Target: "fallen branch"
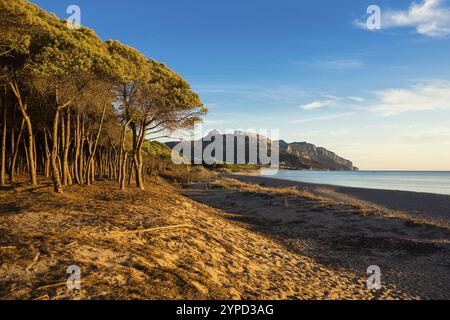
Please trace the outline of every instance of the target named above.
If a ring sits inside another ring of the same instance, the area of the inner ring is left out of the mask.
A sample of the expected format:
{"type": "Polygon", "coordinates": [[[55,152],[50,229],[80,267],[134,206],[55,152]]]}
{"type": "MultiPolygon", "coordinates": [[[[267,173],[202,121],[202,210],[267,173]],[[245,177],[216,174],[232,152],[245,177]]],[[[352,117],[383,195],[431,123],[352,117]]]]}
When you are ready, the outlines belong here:
{"type": "Polygon", "coordinates": [[[40,287],[39,287],[34,290],[41,290],[53,288],[63,286],[63,285],[67,285],[67,281],[63,282],[57,283],[47,285],[40,287]]]}
{"type": "MultiPolygon", "coordinates": [[[[41,290],[54,288],[62,286],[66,286],[67,285],[67,281],[63,281],[65,282],[62,282],[46,285],[36,288],[35,290],[41,290]]],[[[80,284],[86,283],[86,281],[81,281],[80,279],[80,284]]]]}
{"type": "Polygon", "coordinates": [[[5,247],[0,247],[0,250],[14,250],[18,248],[15,246],[3,246],[5,247]]]}
{"type": "Polygon", "coordinates": [[[34,266],[35,266],[38,261],[40,256],[40,252],[38,252],[35,256],[32,263],[31,264],[27,266],[26,271],[29,272],[31,271],[34,266]]]}

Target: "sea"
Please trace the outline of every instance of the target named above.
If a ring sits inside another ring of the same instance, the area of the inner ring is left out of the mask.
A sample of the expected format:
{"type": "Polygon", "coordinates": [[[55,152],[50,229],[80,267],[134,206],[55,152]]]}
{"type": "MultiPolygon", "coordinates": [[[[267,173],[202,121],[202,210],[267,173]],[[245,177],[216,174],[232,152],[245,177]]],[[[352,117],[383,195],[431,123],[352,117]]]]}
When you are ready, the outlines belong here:
{"type": "Polygon", "coordinates": [[[278,174],[269,176],[274,178],[312,183],[361,188],[393,190],[421,192],[450,195],[450,171],[357,171],[353,172],[341,171],[318,171],[296,170],[279,170],[278,174]]]}

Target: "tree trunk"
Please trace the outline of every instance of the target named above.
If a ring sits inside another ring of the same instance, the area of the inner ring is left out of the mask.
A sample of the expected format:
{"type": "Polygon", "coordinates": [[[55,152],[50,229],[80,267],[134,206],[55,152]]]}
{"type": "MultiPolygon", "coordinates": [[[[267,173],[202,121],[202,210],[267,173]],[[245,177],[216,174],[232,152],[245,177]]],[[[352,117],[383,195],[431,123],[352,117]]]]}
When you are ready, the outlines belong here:
{"type": "Polygon", "coordinates": [[[26,170],[30,171],[30,170],[29,153],[27,147],[26,141],[24,137],[23,146],[24,144],[24,150],[26,162],[26,168],[27,168],[26,170]]]}
{"type": "Polygon", "coordinates": [[[3,114],[2,121],[2,132],[1,151],[0,172],[0,186],[4,186],[5,184],[5,174],[6,168],[5,170],[6,162],[6,133],[7,121],[6,123],[7,118],[6,113],[7,115],[6,96],[7,92],[6,87],[3,88],[2,97],[3,114]]]}
{"type": "Polygon", "coordinates": [[[139,187],[138,182],[139,178],[137,173],[137,169],[138,165],[136,161],[137,161],[137,148],[138,140],[136,123],[133,120],[130,125],[132,132],[132,153],[131,162],[130,168],[129,185],[131,185],[131,179],[133,170],[134,170],[134,174],[137,187],[139,187]]]}
{"type": "Polygon", "coordinates": [[[60,112],[60,128],[61,132],[60,137],[60,145],[59,152],[60,150],[60,155],[59,157],[61,162],[60,165],[60,170],[62,178],[62,182],[63,186],[67,186],[67,179],[64,160],[65,146],[66,141],[65,134],[66,133],[65,126],[65,117],[63,112],[60,112]]]}
{"type": "Polygon", "coordinates": [[[10,147],[9,167],[9,180],[11,184],[14,183],[13,163],[13,159],[15,151],[16,146],[15,141],[15,118],[14,105],[12,105],[11,112],[11,126],[10,139],[10,143],[11,149],[10,147]]]}
{"type": "Polygon", "coordinates": [[[57,107],[54,115],[53,128],[53,143],[51,155],[51,162],[52,174],[53,178],[54,190],[56,193],[63,194],[62,182],[61,181],[60,174],[57,161],[58,159],[58,133],[59,121],[60,111],[57,107]]]}
{"type": "Polygon", "coordinates": [[[20,130],[16,141],[14,151],[11,162],[10,169],[10,182],[13,183],[15,182],[15,179],[16,163],[19,150],[19,146],[22,136],[25,124],[25,120],[23,119],[22,119],[20,130]]]}
{"type": "Polygon", "coordinates": [[[65,139],[63,155],[63,162],[62,166],[63,168],[63,181],[64,185],[72,185],[72,178],[70,174],[69,165],[69,152],[71,140],[70,130],[71,128],[70,124],[71,120],[71,115],[69,110],[66,111],[65,139]]]}
{"type": "Polygon", "coordinates": [[[125,190],[126,172],[126,168],[128,152],[127,154],[126,150],[123,154],[122,158],[121,169],[120,167],[121,172],[120,179],[119,184],[120,182],[120,190],[125,190]]]}
{"type": "Polygon", "coordinates": [[[120,189],[123,190],[125,189],[125,183],[127,174],[126,171],[128,153],[126,151],[126,142],[127,130],[129,123],[128,123],[123,126],[122,131],[120,143],[120,149],[119,162],[118,167],[119,165],[119,171],[118,178],[120,189]]]}
{"type": "Polygon", "coordinates": [[[136,185],[139,189],[144,190],[145,190],[145,188],[143,178],[143,164],[142,149],[145,137],[145,125],[146,119],[144,116],[140,130],[139,134],[139,138],[137,142],[136,149],[134,155],[135,171],[136,181],[136,185]]]}
{"type": "Polygon", "coordinates": [[[45,153],[45,157],[44,174],[46,178],[48,178],[50,177],[51,159],[51,154],[48,142],[47,131],[47,129],[45,129],[44,132],[44,143],[45,153]]]}
{"type": "Polygon", "coordinates": [[[84,115],[81,115],[81,123],[80,142],[80,146],[79,165],[79,169],[78,167],[79,173],[80,183],[82,186],[85,182],[84,181],[84,154],[85,134],[85,120],[84,115]]]}
{"type": "Polygon", "coordinates": [[[87,168],[88,168],[87,172],[92,169],[92,180],[94,180],[94,176],[95,174],[94,169],[95,169],[93,161],[92,161],[95,154],[102,129],[103,124],[106,112],[107,104],[108,103],[104,103],[102,114],[99,125],[99,127],[94,144],[91,152],[90,153],[87,164],[87,168]]]}
{"type": "Polygon", "coordinates": [[[75,151],[74,170],[74,174],[77,184],[81,185],[81,182],[79,172],[79,162],[81,138],[80,135],[80,116],[78,110],[76,112],[76,119],[75,140],[75,151]]]}

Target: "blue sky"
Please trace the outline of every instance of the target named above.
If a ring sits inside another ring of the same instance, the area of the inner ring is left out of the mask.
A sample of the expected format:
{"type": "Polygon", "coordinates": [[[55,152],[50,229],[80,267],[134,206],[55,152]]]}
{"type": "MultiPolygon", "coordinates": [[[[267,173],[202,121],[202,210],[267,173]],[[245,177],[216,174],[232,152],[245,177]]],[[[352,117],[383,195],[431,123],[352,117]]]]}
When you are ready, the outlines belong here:
{"type": "Polygon", "coordinates": [[[306,141],[326,147],[351,160],[362,169],[411,170],[450,170],[450,65],[448,57],[450,50],[450,0],[417,0],[415,5],[411,0],[379,1],[331,0],[301,1],[297,0],[195,1],[172,0],[158,1],[139,0],[119,1],[95,0],[37,0],[33,2],[61,17],[67,17],[66,8],[73,3],[81,8],[81,23],[95,30],[102,39],[117,39],[140,50],[148,56],[166,63],[186,78],[200,95],[211,112],[205,119],[205,129],[280,129],[280,137],[289,142],[306,141]],[[366,10],[371,3],[381,7],[381,30],[368,31],[364,24],[368,16],[366,10]]]}

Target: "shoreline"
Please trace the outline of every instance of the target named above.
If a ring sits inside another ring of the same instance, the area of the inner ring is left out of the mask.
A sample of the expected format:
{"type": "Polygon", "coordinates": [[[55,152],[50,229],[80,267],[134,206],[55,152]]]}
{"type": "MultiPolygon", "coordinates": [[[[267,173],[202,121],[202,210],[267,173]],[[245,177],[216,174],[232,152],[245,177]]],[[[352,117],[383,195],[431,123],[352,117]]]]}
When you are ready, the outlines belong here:
{"type": "Polygon", "coordinates": [[[246,182],[254,183],[268,187],[280,188],[281,187],[297,187],[302,190],[307,190],[320,196],[324,196],[339,201],[358,201],[396,211],[405,211],[412,214],[420,214],[450,221],[450,195],[420,192],[380,189],[374,189],[312,183],[257,175],[256,171],[250,173],[228,174],[224,176],[246,182]]]}

